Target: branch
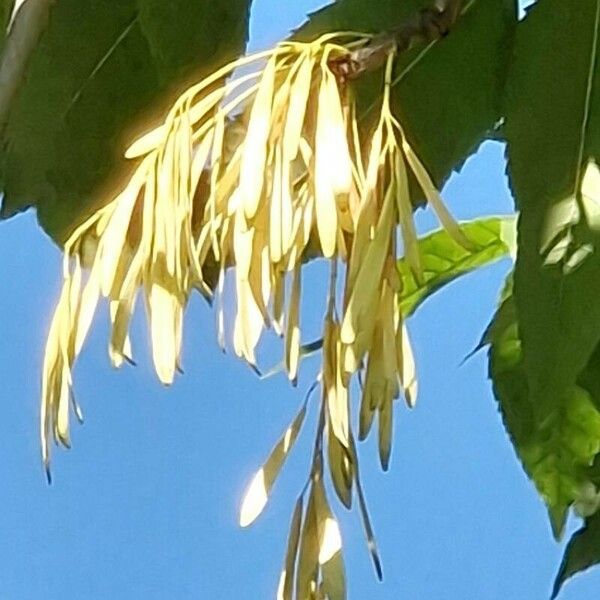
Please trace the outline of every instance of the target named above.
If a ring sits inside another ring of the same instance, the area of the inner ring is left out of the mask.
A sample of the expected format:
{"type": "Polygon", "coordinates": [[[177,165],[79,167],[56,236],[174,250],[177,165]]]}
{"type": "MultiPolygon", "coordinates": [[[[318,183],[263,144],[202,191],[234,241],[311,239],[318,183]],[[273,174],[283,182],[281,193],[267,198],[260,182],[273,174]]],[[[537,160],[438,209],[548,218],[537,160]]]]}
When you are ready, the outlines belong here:
{"type": "Polygon", "coordinates": [[[390,52],[394,50],[398,53],[405,52],[418,43],[434,41],[446,36],[457,21],[463,7],[463,0],[436,0],[435,6],[423,9],[409,18],[399,26],[374,38],[368,45],[356,50],[349,55],[331,62],[330,66],[339,78],[343,80],[354,79],[366,72],[377,70],[382,66],[390,52]]]}

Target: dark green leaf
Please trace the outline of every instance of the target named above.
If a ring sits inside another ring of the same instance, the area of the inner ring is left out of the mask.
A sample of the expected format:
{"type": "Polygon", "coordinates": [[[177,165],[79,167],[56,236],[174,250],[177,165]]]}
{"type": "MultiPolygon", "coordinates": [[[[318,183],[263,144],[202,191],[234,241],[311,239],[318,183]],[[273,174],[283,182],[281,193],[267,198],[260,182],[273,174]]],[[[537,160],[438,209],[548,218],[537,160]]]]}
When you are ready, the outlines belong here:
{"type": "MultiPolygon", "coordinates": [[[[501,118],[501,100],[507,66],[507,61],[516,19],[516,3],[512,0],[475,0],[464,4],[469,6],[447,37],[436,42],[424,54],[422,45],[400,56],[396,68],[396,77],[402,77],[394,89],[393,103],[412,144],[438,185],[442,184],[454,169],[458,168],[484,138],[490,134],[501,118]]],[[[339,0],[313,14],[298,34],[302,39],[312,38],[321,33],[329,31],[348,31],[381,32],[402,24],[407,18],[414,17],[420,9],[434,6],[433,0],[378,0],[375,11],[372,0],[339,0]]],[[[381,87],[381,73],[367,78],[360,90],[358,100],[364,109],[371,106],[381,87]]],[[[378,116],[375,109],[370,115],[378,116]]]]}
{"type": "Polygon", "coordinates": [[[424,276],[423,283],[419,283],[415,278],[405,258],[400,259],[397,264],[402,283],[400,307],[404,316],[410,316],[426,298],[451,281],[482,266],[489,264],[507,255],[514,250],[514,217],[496,217],[477,220],[461,224],[461,229],[467,238],[473,242],[475,250],[468,250],[454,242],[446,230],[440,230],[419,239],[418,247],[422,257],[424,276]]]}
{"type": "Polygon", "coordinates": [[[15,0],[0,0],[0,53],[3,48],[7,32],[7,29],[11,18],[15,0]]]}
{"type": "Polygon", "coordinates": [[[584,527],[574,533],[568,544],[558,573],[553,587],[552,600],[557,597],[563,584],[567,580],[574,575],[600,563],[600,513],[597,513],[586,520],[584,527]]]}
{"type": "Polygon", "coordinates": [[[89,212],[109,199],[132,168],[121,156],[128,142],[160,116],[173,99],[172,95],[189,81],[240,53],[245,45],[249,0],[176,0],[169,2],[154,0],[62,0],[54,5],[48,25],[30,62],[26,79],[12,107],[4,138],[4,147],[1,157],[5,197],[2,214],[7,217],[33,204],[37,206],[40,221],[47,232],[59,241],[89,212]]]}
{"type": "Polygon", "coordinates": [[[248,16],[250,5],[249,0],[168,0],[135,0],[138,6],[140,27],[149,45],[161,82],[179,88],[189,79],[196,81],[214,69],[216,63],[223,63],[225,59],[234,58],[242,49],[247,36],[248,16]]]}
{"type": "Polygon", "coordinates": [[[556,538],[561,535],[569,506],[578,498],[581,490],[591,479],[591,465],[600,448],[600,414],[594,405],[590,392],[584,388],[582,382],[564,391],[551,408],[547,404],[537,405],[531,395],[523,362],[522,348],[517,321],[509,317],[514,314],[513,300],[510,296],[502,304],[490,328],[489,373],[505,426],[525,470],[532,479],[547,505],[556,538]]]}
{"type": "Polygon", "coordinates": [[[584,206],[580,186],[588,160],[600,157],[600,97],[598,57],[600,2],[591,0],[573,3],[560,0],[545,0],[535,5],[518,29],[514,54],[514,63],[509,77],[506,118],[510,180],[520,212],[519,231],[519,249],[515,274],[515,298],[523,347],[523,361],[532,402],[545,414],[562,411],[562,405],[600,339],[600,267],[599,236],[582,210],[584,206]],[[548,60],[548,48],[559,49],[548,60]]]}

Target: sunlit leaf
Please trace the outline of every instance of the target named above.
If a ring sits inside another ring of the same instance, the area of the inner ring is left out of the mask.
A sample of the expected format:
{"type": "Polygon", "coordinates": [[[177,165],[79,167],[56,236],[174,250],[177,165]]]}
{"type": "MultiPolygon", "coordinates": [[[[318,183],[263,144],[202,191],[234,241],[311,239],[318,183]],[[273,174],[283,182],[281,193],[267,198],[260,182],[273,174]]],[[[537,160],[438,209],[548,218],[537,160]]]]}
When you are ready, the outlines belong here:
{"type": "Polygon", "coordinates": [[[405,258],[400,259],[397,264],[402,283],[400,306],[402,313],[405,317],[413,313],[425,299],[453,280],[478,268],[492,263],[512,253],[515,247],[515,237],[514,230],[516,223],[515,217],[494,217],[465,222],[460,224],[461,231],[471,242],[474,246],[473,250],[468,250],[454,242],[448,233],[443,229],[427,235],[419,239],[418,246],[422,259],[423,283],[419,283],[414,276],[409,264],[405,258]]]}
{"type": "Polygon", "coordinates": [[[530,391],[523,362],[522,346],[517,322],[508,318],[514,314],[513,300],[510,296],[502,304],[496,316],[494,325],[488,329],[491,343],[489,353],[489,373],[506,428],[525,470],[532,479],[547,505],[555,537],[561,536],[569,506],[578,498],[581,488],[589,479],[589,469],[600,448],[600,414],[594,405],[592,393],[583,387],[583,379],[551,404],[536,404],[530,391]]]}

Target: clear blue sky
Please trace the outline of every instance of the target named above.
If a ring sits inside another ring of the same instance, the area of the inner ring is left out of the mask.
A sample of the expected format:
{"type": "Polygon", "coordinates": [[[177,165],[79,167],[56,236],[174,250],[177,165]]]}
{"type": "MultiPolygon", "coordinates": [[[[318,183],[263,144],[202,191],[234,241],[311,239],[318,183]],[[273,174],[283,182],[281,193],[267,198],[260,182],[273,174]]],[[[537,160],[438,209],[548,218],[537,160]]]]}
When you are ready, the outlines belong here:
{"type": "MultiPolygon", "coordinates": [[[[293,502],[304,482],[315,419],[314,411],[265,513],[249,531],[237,528],[238,507],[245,486],[299,406],[302,391],[290,389],[283,377],[261,382],[236,358],[219,354],[215,341],[212,313],[198,298],[193,301],[186,318],[184,373],[171,390],[162,390],[150,368],[144,322],[138,315],[133,332],[138,367],[115,372],[108,366],[105,310],[100,317],[76,370],[76,390],[87,420],[82,427],[73,426],[73,450],[54,452],[54,485],[46,486],[39,460],[38,433],[39,386],[44,338],[59,286],[59,252],[37,227],[32,213],[0,225],[0,402],[0,600],[159,599],[263,600],[274,597],[293,502]]],[[[473,347],[491,315],[502,280],[510,265],[504,262],[459,281],[426,303],[410,324],[421,377],[420,403],[413,413],[398,407],[391,472],[385,475],[378,470],[374,443],[361,445],[363,476],[384,564],[385,582],[376,583],[356,515],[337,507],[342,519],[351,599],[456,600],[541,600],[547,598],[563,549],[553,541],[543,505],[523,473],[504,432],[486,377],[485,355],[481,353],[459,368],[462,358],[473,347]]],[[[488,144],[448,184],[443,194],[459,218],[511,211],[500,144],[488,144]]],[[[252,27],[252,48],[262,47],[280,38],[319,3],[312,1],[255,0],[252,27]]],[[[562,600],[586,600],[599,595],[600,571],[581,576],[566,586],[562,600]]],[[[305,302],[310,340],[321,322],[311,300],[305,302]]],[[[308,385],[317,366],[313,359],[304,368],[300,389],[308,385]]],[[[311,279],[317,291],[321,267],[313,265],[311,279]]],[[[269,343],[263,362],[274,360],[269,343]]]]}

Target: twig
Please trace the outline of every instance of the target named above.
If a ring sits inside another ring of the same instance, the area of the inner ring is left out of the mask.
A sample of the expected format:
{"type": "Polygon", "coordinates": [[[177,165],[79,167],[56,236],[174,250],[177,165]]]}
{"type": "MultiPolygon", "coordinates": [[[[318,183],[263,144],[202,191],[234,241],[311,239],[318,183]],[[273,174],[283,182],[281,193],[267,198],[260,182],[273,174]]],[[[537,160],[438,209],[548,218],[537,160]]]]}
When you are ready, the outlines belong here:
{"type": "Polygon", "coordinates": [[[432,43],[447,35],[457,20],[462,10],[463,0],[438,0],[433,7],[423,9],[403,22],[400,26],[373,38],[367,45],[352,52],[348,55],[331,61],[330,66],[341,80],[355,79],[364,73],[376,70],[382,66],[390,52],[395,49],[399,53],[407,51],[417,43],[428,42],[432,43]]]}

